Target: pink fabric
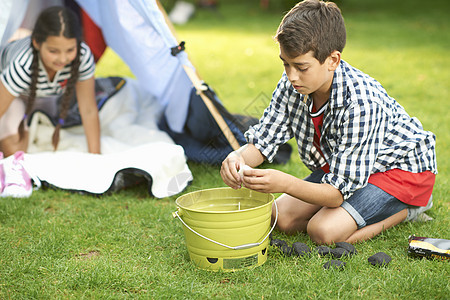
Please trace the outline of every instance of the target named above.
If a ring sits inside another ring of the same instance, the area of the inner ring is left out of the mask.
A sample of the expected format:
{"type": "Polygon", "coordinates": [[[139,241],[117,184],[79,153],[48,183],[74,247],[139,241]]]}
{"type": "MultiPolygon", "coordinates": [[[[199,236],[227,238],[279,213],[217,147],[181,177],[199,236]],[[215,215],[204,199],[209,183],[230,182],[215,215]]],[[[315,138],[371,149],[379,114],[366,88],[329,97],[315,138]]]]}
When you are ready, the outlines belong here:
{"type": "Polygon", "coordinates": [[[17,197],[15,198],[29,197],[32,192],[32,185],[30,176],[24,167],[24,155],[25,155],[23,151],[17,151],[13,156],[12,160],[10,160],[4,164],[5,180],[5,186],[1,196],[6,197],[17,197]]]}

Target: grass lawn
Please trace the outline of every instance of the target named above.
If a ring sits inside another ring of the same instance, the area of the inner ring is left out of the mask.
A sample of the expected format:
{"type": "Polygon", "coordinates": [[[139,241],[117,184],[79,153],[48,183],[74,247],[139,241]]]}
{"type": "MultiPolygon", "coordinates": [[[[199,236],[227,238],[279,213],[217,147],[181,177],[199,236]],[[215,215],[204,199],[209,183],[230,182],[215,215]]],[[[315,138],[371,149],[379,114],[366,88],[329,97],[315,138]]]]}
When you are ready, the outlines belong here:
{"type": "MultiPolygon", "coordinates": [[[[428,212],[435,220],[425,223],[403,223],[367,242],[356,244],[357,255],[342,260],[348,264],[343,271],[326,270],[321,266],[331,259],[314,255],[307,257],[285,257],[269,246],[267,263],[256,268],[232,273],[204,271],[195,267],[189,258],[180,222],[172,217],[176,197],[156,199],[148,195],[144,185],[99,198],[51,190],[39,190],[27,199],[0,198],[0,299],[115,299],[128,298],[161,299],[171,298],[196,299],[220,298],[243,299],[351,299],[358,298],[381,299],[448,299],[450,271],[449,262],[414,258],[407,255],[408,235],[450,239],[449,201],[450,135],[449,117],[450,63],[448,52],[450,45],[450,2],[443,0],[428,1],[412,0],[407,1],[389,0],[372,1],[340,0],[339,4],[345,17],[348,39],[343,59],[377,79],[406,109],[410,115],[418,117],[425,129],[434,132],[437,138],[438,175],[434,193],[434,207],[428,212]],[[372,267],[366,259],[377,252],[385,252],[393,258],[386,268],[372,267]]],[[[261,10],[258,0],[244,1],[221,1],[218,11],[199,10],[188,24],[176,27],[179,39],[186,41],[187,52],[202,78],[214,89],[230,111],[259,116],[270,100],[270,96],[283,70],[278,55],[278,48],[272,37],[282,17],[293,1],[272,1],[270,10],[261,10]]],[[[185,192],[224,186],[219,174],[219,167],[188,163],[195,179],[185,192]]],[[[132,76],[129,69],[109,50],[98,64],[97,76],[132,76]]],[[[303,178],[310,172],[300,163],[295,150],[287,165],[263,165],[268,168],[276,168],[303,178]]],[[[287,237],[275,231],[274,237],[315,246],[305,234],[287,237]]]]}

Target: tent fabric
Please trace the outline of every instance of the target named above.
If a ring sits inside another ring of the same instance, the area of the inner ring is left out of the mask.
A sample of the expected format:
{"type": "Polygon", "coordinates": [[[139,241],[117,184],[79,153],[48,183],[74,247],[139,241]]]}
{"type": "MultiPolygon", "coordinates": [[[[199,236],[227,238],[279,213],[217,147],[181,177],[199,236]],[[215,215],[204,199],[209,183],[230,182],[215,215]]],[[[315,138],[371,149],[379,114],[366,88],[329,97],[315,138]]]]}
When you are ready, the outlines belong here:
{"type": "Polygon", "coordinates": [[[105,1],[97,0],[76,0],[81,8],[88,13],[91,18],[102,31],[106,44],[117,53],[128,66],[136,77],[142,88],[154,95],[163,106],[167,106],[165,113],[169,126],[173,131],[181,133],[187,117],[187,111],[192,83],[183,69],[183,65],[193,68],[187,57],[186,53],[182,52],[175,57],[171,55],[171,48],[177,46],[177,42],[165,21],[163,15],[155,1],[139,0],[108,0],[105,6],[105,1]]]}
{"type": "Polygon", "coordinates": [[[105,51],[107,46],[105,41],[104,41],[102,33],[100,29],[92,20],[87,13],[83,10],[81,10],[80,15],[83,28],[83,32],[84,40],[89,46],[94,56],[95,62],[97,63],[105,51]]]}
{"type": "Polygon", "coordinates": [[[26,9],[25,9],[28,5],[29,0],[2,0],[0,3],[0,46],[5,45],[14,33],[19,27],[21,25],[23,20],[26,13],[26,9]]]}

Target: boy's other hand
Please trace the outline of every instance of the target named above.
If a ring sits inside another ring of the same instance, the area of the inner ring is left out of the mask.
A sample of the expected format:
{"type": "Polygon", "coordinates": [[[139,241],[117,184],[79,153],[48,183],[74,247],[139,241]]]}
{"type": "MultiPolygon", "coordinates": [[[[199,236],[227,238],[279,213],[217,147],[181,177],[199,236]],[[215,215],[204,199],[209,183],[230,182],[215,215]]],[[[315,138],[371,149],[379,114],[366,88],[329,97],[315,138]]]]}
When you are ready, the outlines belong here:
{"type": "Polygon", "coordinates": [[[245,187],[259,192],[270,193],[282,193],[286,192],[286,184],[290,183],[290,178],[292,176],[281,171],[272,169],[254,169],[250,170],[246,170],[242,173],[244,174],[242,182],[245,187]]]}
{"type": "Polygon", "coordinates": [[[234,189],[239,189],[242,185],[242,181],[241,177],[239,173],[240,167],[245,165],[245,162],[242,156],[232,151],[223,162],[221,168],[220,173],[224,183],[234,189]]]}

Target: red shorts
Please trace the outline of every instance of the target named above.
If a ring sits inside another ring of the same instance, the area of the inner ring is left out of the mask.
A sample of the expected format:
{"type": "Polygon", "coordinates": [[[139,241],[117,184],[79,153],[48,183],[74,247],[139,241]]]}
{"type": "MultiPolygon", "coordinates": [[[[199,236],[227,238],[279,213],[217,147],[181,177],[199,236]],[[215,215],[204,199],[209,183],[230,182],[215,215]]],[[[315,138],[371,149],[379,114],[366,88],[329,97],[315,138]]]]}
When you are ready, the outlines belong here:
{"type": "Polygon", "coordinates": [[[421,173],[414,173],[397,169],[393,169],[385,172],[372,174],[369,178],[368,182],[380,188],[384,191],[395,197],[399,200],[409,205],[420,206],[426,206],[431,196],[435,182],[435,174],[430,171],[426,171],[421,173]]]}

